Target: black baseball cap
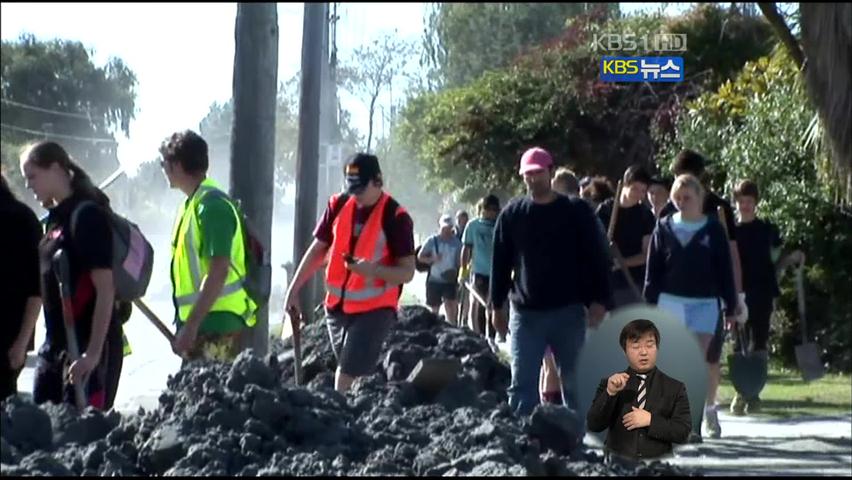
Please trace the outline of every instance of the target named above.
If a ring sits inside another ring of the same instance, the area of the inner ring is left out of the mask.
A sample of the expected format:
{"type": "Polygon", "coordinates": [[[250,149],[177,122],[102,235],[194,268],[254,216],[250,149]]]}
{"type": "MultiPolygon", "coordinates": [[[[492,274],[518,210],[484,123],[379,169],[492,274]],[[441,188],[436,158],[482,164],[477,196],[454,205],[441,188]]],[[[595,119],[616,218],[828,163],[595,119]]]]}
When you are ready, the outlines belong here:
{"type": "Polygon", "coordinates": [[[344,168],[344,174],[346,179],[347,193],[352,194],[357,194],[365,188],[371,180],[381,179],[381,170],[379,164],[378,158],[374,155],[363,153],[358,153],[349,159],[344,168]]]}

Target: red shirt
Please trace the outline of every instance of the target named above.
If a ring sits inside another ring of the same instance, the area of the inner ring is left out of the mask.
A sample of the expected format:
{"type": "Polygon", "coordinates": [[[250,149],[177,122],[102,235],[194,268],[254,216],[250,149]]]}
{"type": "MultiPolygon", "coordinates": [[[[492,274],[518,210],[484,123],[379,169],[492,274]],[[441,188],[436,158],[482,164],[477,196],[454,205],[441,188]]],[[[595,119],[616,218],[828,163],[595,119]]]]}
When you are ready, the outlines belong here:
{"type": "MultiPolygon", "coordinates": [[[[383,229],[388,243],[388,247],[393,257],[397,259],[414,255],[413,221],[407,212],[397,215],[387,214],[383,222],[383,229]]],[[[315,238],[330,245],[333,240],[333,234],[332,227],[336,213],[342,209],[342,202],[335,211],[330,199],[322,218],[315,229],[314,234],[315,238]]],[[[360,207],[356,206],[353,227],[352,242],[356,241],[361,229],[366,222],[375,205],[368,207],[360,207]]]]}

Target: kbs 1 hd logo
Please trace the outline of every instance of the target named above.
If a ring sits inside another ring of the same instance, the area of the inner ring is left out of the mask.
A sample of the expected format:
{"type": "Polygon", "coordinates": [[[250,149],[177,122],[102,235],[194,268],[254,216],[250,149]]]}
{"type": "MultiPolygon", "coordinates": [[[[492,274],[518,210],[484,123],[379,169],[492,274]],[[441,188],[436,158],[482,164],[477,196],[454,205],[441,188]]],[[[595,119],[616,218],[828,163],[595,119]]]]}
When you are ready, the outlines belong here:
{"type": "Polygon", "coordinates": [[[608,82],[681,82],[684,78],[684,65],[682,57],[618,57],[606,56],[601,59],[601,81],[608,82]]]}

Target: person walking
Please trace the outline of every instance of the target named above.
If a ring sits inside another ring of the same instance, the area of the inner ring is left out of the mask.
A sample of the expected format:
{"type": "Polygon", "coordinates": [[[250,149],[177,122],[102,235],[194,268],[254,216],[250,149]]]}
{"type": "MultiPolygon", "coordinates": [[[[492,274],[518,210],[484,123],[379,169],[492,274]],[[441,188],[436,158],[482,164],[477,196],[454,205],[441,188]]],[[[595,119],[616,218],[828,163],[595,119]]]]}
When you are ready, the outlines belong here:
{"type": "MultiPolygon", "coordinates": [[[[742,289],[742,271],[737,244],[734,212],[729,202],[709,189],[707,185],[705,167],[708,161],[700,154],[688,148],[680,152],[673,163],[672,170],[675,175],[690,174],[699,180],[705,193],[702,214],[716,218],[720,208],[724,212],[731,262],[739,309],[742,315],[747,317],[746,299],[742,289]]],[[[726,324],[721,314],[717,320],[715,331],[707,351],[707,359],[710,370],[710,381],[708,385],[708,401],[704,414],[704,429],[711,438],[719,438],[721,434],[721,427],[718,420],[717,392],[721,379],[721,358],[725,335],[726,324]]],[[[678,211],[671,198],[661,212],[659,218],[663,218],[678,211]]],[[[701,432],[692,432],[698,436],[701,432]]]]}
{"type": "Polygon", "coordinates": [[[29,342],[35,327],[42,306],[40,283],[39,256],[39,243],[43,233],[41,224],[33,211],[14,196],[4,175],[0,175],[0,225],[4,226],[5,233],[0,236],[0,251],[8,253],[4,265],[4,275],[0,276],[0,296],[4,311],[0,340],[2,344],[0,362],[0,401],[16,393],[18,378],[25,364],[29,342]]]}
{"type": "Polygon", "coordinates": [[[610,260],[602,229],[589,206],[582,200],[569,198],[553,191],[551,185],[555,167],[550,153],[538,146],[525,151],[520,160],[519,174],[523,177],[528,194],[512,200],[500,214],[495,225],[491,283],[492,321],[498,334],[504,339],[507,332],[511,331],[512,379],[508,394],[511,408],[519,415],[528,415],[539,402],[538,380],[545,348],[550,345],[560,370],[563,394],[569,407],[576,408],[576,361],[585,339],[587,311],[590,326],[596,329],[602,320],[611,301],[611,289],[608,276],[610,260]],[[507,299],[511,304],[511,319],[507,310],[507,299]]]}
{"type": "Polygon", "coordinates": [[[443,215],[439,221],[439,232],[427,239],[419,255],[418,260],[431,266],[426,281],[426,294],[427,306],[437,315],[443,301],[447,321],[454,324],[458,314],[458,281],[460,270],[460,258],[463,243],[455,236],[453,226],[453,218],[449,215],[443,215]]]}
{"type": "Polygon", "coordinates": [[[207,176],[209,166],[208,145],[202,137],[190,130],[172,133],[160,146],[161,166],[171,188],[180,190],[187,197],[177,212],[172,237],[171,275],[177,332],[171,349],[186,361],[201,359],[232,361],[241,351],[243,330],[255,326],[257,305],[242,286],[248,272],[245,260],[244,226],[237,208],[234,203],[215,181],[207,176]]]}
{"type": "Polygon", "coordinates": [[[652,213],[642,202],[645,198],[651,177],[643,167],[635,165],[626,169],[623,175],[622,188],[620,198],[607,200],[597,207],[596,213],[603,225],[609,227],[615,202],[618,201],[618,210],[615,220],[612,241],[618,249],[634,285],[638,292],[630,285],[620,265],[615,262],[612,268],[611,279],[614,291],[614,302],[616,307],[644,301],[640,296],[645,276],[645,266],[649,243],[656,221],[652,213]]]}
{"type": "MultiPolygon", "coordinates": [[[[688,174],[677,176],[670,195],[678,211],[659,220],[652,236],[644,288],[644,294],[648,302],[670,312],[696,335],[706,358],[716,331],[720,314],[719,299],[725,301],[725,316],[729,328],[741,311],[737,299],[731,260],[731,253],[725,230],[714,215],[705,215],[702,210],[706,193],[703,186],[697,178],[688,174]]],[[[705,421],[715,414],[715,393],[708,388],[705,410],[705,421]]],[[[710,435],[715,436],[713,425],[705,425],[710,435]]],[[[708,385],[713,381],[711,370],[708,385]]]]}
{"type": "MultiPolygon", "coordinates": [[[[742,279],[748,313],[748,318],[744,325],[749,341],[748,350],[768,360],[768,343],[770,331],[770,321],[774,307],[775,300],[780,294],[776,270],[781,270],[789,264],[804,262],[804,253],[797,249],[782,258],[783,243],[778,228],[770,222],[757,217],[757,212],[760,196],[757,184],[750,180],[744,180],[738,184],[734,192],[739,218],[736,228],[737,245],[742,263],[742,279]]],[[[733,415],[740,415],[758,413],[760,406],[760,397],[746,398],[737,393],[729,406],[733,415]]],[[[736,335],[735,340],[734,351],[740,352],[743,339],[736,335]]]]}
{"type": "MultiPolygon", "coordinates": [[[[495,195],[491,194],[482,198],[477,206],[479,217],[471,221],[465,229],[463,236],[463,247],[461,253],[461,268],[459,278],[462,283],[469,278],[468,272],[472,273],[472,286],[479,296],[487,301],[489,297],[489,287],[491,272],[491,263],[493,252],[493,232],[497,216],[500,211],[500,201],[495,195]]],[[[483,335],[489,330],[491,340],[496,336],[493,329],[486,329],[487,313],[487,307],[472,299],[469,311],[469,326],[473,331],[483,335]]]]}
{"type": "Polygon", "coordinates": [[[28,147],[21,156],[21,168],[28,187],[42,205],[49,211],[45,233],[39,245],[46,338],[38,353],[32,397],[37,404],[47,402],[76,404],[74,384],[82,386],[83,403],[105,411],[112,407],[123,362],[121,313],[115,301],[115,285],[113,277],[113,240],[109,217],[110,205],[109,198],[92,183],[87,173],[72,160],[63,147],[54,142],[42,141],[28,147]],[[68,286],[73,323],[70,330],[81,350],[79,358],[71,358],[61,295],[57,275],[63,276],[62,282],[68,286]],[[55,257],[58,253],[67,265],[67,272],[57,268],[55,257]],[[65,377],[70,379],[71,386],[65,383],[65,377]]]}
{"type": "Polygon", "coordinates": [[[299,291],[328,260],[325,276],[327,294],[325,298],[326,322],[333,351],[338,362],[335,374],[335,390],[345,393],[357,377],[374,373],[383,343],[396,319],[403,284],[410,282],[414,275],[415,267],[413,224],[411,217],[401,205],[383,190],[383,178],[378,158],[372,154],[360,153],[350,158],[345,167],[346,193],[332,195],[322,218],[314,231],[314,240],[301,260],[286,294],[285,311],[300,317],[299,291]]]}

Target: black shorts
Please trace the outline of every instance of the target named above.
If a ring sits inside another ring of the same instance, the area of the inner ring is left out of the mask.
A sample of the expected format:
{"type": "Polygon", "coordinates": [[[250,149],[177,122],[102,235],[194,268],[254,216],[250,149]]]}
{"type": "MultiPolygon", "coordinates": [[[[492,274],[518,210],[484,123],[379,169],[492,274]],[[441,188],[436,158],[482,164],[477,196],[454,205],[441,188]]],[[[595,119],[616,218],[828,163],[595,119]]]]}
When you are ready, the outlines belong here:
{"type": "Polygon", "coordinates": [[[443,283],[426,281],[426,302],[429,307],[437,307],[441,305],[442,299],[446,301],[455,301],[458,297],[458,285],[456,282],[450,283],[443,283]]]}
{"type": "MultiPolygon", "coordinates": [[[[487,314],[486,316],[487,307],[483,306],[480,302],[472,298],[471,298],[474,314],[475,327],[478,328],[478,332],[486,333],[487,314]]],[[[487,303],[489,300],[489,289],[490,277],[478,274],[474,274],[473,288],[487,303]]],[[[490,332],[491,333],[490,337],[494,339],[495,333],[492,328],[490,332]]]]}
{"type": "Polygon", "coordinates": [[[383,344],[393,324],[397,318],[397,314],[394,309],[385,308],[358,314],[347,314],[340,312],[327,312],[326,324],[331,342],[333,352],[338,362],[341,373],[354,377],[362,376],[374,373],[376,369],[383,344]]]}
{"type": "MultiPolygon", "coordinates": [[[[774,304],[773,299],[756,296],[750,297],[746,294],[746,303],[748,310],[748,319],[744,325],[751,340],[748,347],[754,351],[763,351],[767,350],[770,331],[770,322],[774,304]]],[[[740,351],[739,337],[735,335],[735,351],[740,351]]]]}

